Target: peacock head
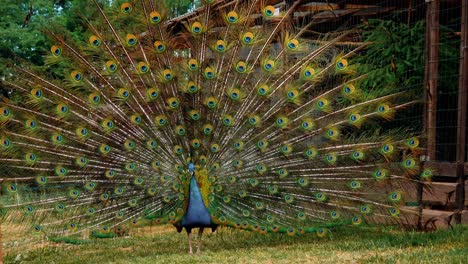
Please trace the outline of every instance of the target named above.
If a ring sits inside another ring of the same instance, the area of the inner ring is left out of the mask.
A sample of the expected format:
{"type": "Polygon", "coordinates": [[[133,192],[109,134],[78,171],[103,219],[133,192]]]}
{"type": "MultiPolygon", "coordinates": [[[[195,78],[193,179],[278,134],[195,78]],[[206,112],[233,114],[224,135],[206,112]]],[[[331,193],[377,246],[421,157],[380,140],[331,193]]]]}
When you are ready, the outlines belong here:
{"type": "Polygon", "coordinates": [[[192,173],[195,171],[195,165],[194,164],[190,162],[188,165],[189,172],[192,173]]]}

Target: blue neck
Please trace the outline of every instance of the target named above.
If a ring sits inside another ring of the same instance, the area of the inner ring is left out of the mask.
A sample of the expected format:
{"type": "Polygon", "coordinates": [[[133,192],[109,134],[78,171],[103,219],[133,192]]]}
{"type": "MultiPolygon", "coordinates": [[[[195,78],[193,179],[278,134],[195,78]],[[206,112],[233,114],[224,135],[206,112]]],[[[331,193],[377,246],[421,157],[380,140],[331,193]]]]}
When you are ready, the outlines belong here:
{"type": "Polygon", "coordinates": [[[194,175],[193,171],[190,171],[191,176],[189,188],[189,196],[188,207],[186,212],[182,219],[181,225],[185,227],[208,227],[212,225],[211,217],[203,201],[199,186],[194,175]]]}

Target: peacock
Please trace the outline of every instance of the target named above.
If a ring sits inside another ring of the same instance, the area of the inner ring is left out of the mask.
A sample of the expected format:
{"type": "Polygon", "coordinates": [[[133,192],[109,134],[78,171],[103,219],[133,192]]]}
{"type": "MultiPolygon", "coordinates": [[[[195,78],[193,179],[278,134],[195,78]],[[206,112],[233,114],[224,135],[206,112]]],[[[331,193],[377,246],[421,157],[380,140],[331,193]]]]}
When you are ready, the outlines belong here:
{"type": "Polygon", "coordinates": [[[281,9],[259,0],[203,1],[195,16],[175,21],[161,0],[117,1],[111,9],[105,8],[96,0],[91,0],[97,15],[82,21],[87,27],[86,39],[77,39],[64,29],[52,26],[43,30],[54,43],[45,58],[47,69],[37,70],[26,63],[10,65],[13,73],[3,79],[2,85],[11,90],[10,96],[0,102],[1,205],[4,223],[13,222],[27,227],[28,232],[42,236],[93,236],[122,233],[132,227],[147,224],[173,224],[180,233],[185,228],[192,254],[191,229],[199,228],[200,239],[205,228],[229,227],[261,233],[283,233],[294,237],[309,233],[324,237],[338,226],[357,226],[370,223],[391,225],[408,223],[417,215],[405,206],[409,187],[432,175],[432,170],[422,168],[423,137],[408,124],[393,121],[396,115],[418,103],[419,99],[404,89],[364,89],[360,86],[368,74],[359,74],[353,60],[365,46],[348,47],[336,44],[356,31],[350,30],[327,33],[318,42],[304,37],[309,25],[298,26],[292,23],[293,11],[301,0],[281,9]]]}

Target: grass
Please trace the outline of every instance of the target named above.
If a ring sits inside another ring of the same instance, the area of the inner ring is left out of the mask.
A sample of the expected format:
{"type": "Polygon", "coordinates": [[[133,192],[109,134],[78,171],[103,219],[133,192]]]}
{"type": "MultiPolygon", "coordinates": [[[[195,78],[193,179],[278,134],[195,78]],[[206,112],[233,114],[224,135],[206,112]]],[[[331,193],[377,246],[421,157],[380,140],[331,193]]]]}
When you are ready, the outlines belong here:
{"type": "Polygon", "coordinates": [[[4,258],[5,263],[15,263],[15,257],[23,263],[468,263],[468,226],[464,225],[450,230],[442,230],[428,233],[369,227],[358,229],[351,227],[334,230],[328,237],[322,238],[312,235],[293,237],[276,234],[261,235],[256,233],[227,229],[221,229],[215,233],[208,232],[203,238],[202,254],[189,256],[186,235],[176,233],[173,227],[165,226],[142,227],[134,230],[131,237],[122,237],[103,239],[92,239],[80,244],[42,242],[33,247],[21,247],[10,238],[8,244],[17,245],[7,249],[4,258]]]}

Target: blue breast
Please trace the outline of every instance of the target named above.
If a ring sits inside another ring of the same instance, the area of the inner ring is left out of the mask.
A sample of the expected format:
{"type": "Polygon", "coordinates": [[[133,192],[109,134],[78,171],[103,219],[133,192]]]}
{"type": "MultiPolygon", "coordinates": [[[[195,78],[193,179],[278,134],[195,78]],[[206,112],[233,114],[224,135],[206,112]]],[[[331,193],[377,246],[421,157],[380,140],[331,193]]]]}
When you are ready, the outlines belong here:
{"type": "Polygon", "coordinates": [[[190,182],[189,190],[189,198],[188,207],[186,212],[182,219],[181,225],[184,227],[208,227],[212,226],[211,217],[203,201],[199,186],[198,185],[195,176],[192,175],[190,182]]]}

